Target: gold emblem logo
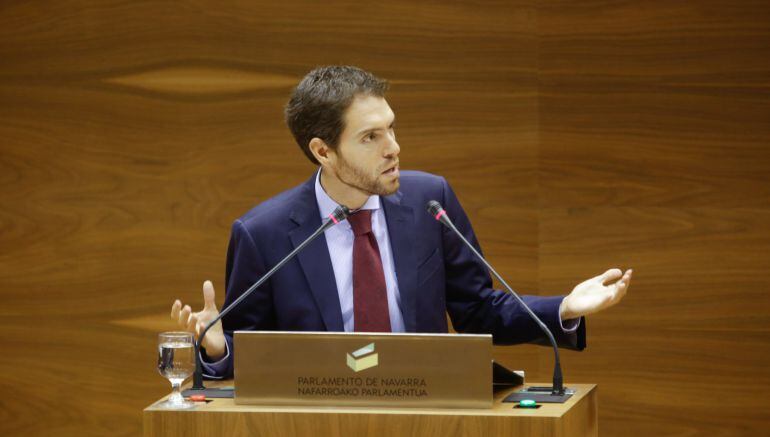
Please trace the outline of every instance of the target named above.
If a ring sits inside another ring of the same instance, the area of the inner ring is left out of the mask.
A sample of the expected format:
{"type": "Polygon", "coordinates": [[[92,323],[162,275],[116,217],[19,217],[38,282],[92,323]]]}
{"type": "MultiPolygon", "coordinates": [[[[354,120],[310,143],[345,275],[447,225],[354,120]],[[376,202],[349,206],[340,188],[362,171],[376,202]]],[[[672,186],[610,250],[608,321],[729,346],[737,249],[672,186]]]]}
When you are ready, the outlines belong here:
{"type": "Polygon", "coordinates": [[[355,372],[359,372],[366,369],[374,367],[378,365],[378,354],[374,352],[375,350],[375,343],[371,343],[357,350],[347,354],[347,365],[355,372]]]}

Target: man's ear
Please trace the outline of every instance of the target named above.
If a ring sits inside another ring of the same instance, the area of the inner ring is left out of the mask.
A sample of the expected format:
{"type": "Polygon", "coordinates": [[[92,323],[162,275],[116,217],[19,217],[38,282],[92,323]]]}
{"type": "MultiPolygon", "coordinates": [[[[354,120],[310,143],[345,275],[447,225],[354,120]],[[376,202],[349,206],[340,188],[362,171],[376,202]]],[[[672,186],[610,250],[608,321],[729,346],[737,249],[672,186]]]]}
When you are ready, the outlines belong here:
{"type": "Polygon", "coordinates": [[[309,148],[311,152],[318,162],[323,166],[329,164],[330,159],[330,155],[333,155],[333,151],[321,138],[315,137],[309,142],[309,148]]]}

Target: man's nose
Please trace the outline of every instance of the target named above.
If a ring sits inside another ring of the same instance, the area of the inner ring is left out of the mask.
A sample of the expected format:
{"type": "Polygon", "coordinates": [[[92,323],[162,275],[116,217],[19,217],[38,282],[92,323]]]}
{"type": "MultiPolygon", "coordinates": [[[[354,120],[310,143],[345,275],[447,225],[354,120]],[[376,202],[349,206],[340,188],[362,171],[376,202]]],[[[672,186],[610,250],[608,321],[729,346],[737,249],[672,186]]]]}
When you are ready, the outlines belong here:
{"type": "Polygon", "coordinates": [[[396,137],[391,134],[384,153],[386,157],[393,157],[398,156],[400,151],[400,147],[395,138],[396,137]]]}

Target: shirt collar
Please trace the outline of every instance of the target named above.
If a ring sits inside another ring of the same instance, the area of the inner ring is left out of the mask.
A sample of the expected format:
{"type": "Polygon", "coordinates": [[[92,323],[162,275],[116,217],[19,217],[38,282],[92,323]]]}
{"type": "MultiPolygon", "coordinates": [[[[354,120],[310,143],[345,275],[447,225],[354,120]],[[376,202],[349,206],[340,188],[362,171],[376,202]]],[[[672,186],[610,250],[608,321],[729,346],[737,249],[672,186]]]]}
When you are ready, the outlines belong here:
{"type": "MultiPolygon", "coordinates": [[[[315,193],[320,214],[322,219],[328,217],[338,205],[326,192],[322,186],[320,180],[321,169],[319,169],[316,175],[315,186],[315,193]]],[[[376,210],[380,208],[380,197],[377,195],[371,195],[360,209],[376,210]]],[[[345,224],[350,227],[346,220],[345,224]]]]}

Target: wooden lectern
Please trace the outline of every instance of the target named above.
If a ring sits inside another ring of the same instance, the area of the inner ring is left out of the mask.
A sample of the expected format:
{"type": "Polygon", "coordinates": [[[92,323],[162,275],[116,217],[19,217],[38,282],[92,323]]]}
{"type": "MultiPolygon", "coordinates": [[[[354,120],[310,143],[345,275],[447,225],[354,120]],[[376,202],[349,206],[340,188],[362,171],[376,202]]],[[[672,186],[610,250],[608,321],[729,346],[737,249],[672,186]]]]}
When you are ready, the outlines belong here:
{"type": "MultiPolygon", "coordinates": [[[[492,409],[482,409],[331,407],[278,407],[243,405],[235,405],[232,399],[212,399],[193,410],[173,411],[155,409],[154,404],[144,409],[144,437],[169,436],[191,437],[220,435],[237,436],[424,436],[444,437],[451,436],[487,436],[502,435],[559,437],[564,436],[598,436],[598,410],[596,386],[591,384],[569,384],[577,393],[564,404],[543,404],[537,409],[514,408],[514,404],[501,401],[515,389],[502,390],[495,394],[492,409]]],[[[209,385],[232,385],[232,380],[209,385]]]]}

